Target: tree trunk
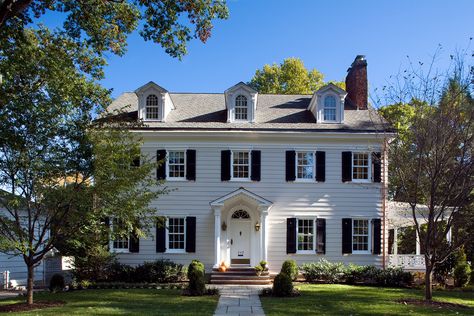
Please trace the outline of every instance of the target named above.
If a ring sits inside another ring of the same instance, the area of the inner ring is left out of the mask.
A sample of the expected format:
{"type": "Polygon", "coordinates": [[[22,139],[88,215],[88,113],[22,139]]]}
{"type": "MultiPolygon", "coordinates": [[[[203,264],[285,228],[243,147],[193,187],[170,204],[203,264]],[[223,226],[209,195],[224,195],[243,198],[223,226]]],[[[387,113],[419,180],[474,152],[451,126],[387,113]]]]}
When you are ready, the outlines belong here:
{"type": "Polygon", "coordinates": [[[425,274],[425,300],[430,301],[432,300],[432,267],[427,265],[426,267],[425,274]]]}
{"type": "Polygon", "coordinates": [[[33,295],[34,275],[34,265],[32,264],[28,264],[27,269],[28,267],[27,291],[27,303],[28,305],[32,305],[33,303],[33,295]]]}

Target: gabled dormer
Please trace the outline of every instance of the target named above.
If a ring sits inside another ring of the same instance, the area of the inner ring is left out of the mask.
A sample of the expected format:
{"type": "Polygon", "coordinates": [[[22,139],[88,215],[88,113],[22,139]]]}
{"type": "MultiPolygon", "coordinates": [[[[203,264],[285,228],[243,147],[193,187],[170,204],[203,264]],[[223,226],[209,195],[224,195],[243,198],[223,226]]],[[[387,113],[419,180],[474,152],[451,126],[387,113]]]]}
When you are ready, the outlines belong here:
{"type": "Polygon", "coordinates": [[[331,83],[329,83],[315,92],[309,104],[308,109],[312,112],[316,119],[317,123],[340,123],[344,122],[344,103],[347,93],[346,91],[331,83]]]}
{"type": "Polygon", "coordinates": [[[225,91],[225,99],[227,111],[227,122],[255,122],[255,118],[257,103],[258,92],[249,86],[242,82],[239,83],[230,88],[225,91]]]}
{"type": "Polygon", "coordinates": [[[139,88],[135,92],[138,98],[138,117],[144,121],[160,121],[164,122],[169,112],[175,108],[167,90],[162,87],[151,81],[139,88]]]}

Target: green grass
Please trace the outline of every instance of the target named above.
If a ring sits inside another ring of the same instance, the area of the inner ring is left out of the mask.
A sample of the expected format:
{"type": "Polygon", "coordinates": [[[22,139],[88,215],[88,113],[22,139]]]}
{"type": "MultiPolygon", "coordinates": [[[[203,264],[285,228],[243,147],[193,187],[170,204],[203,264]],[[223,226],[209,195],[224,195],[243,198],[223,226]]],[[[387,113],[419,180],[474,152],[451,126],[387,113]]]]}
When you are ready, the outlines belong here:
{"type": "Polygon", "coordinates": [[[470,308],[456,308],[442,309],[434,307],[430,307],[400,304],[394,301],[401,298],[423,298],[422,290],[407,289],[341,285],[305,285],[295,286],[302,292],[300,297],[284,298],[262,297],[261,300],[266,316],[287,315],[399,315],[474,315],[474,292],[442,291],[434,291],[434,300],[466,305],[470,308]]]}
{"type": "MultiPolygon", "coordinates": [[[[58,300],[67,302],[64,306],[13,314],[14,315],[194,315],[212,315],[217,305],[218,296],[214,296],[192,297],[182,296],[180,290],[131,289],[127,290],[90,290],[67,292],[55,294],[47,293],[35,293],[35,300],[58,300]]],[[[22,300],[19,297],[14,299],[0,300],[0,305],[14,303],[22,300]]]]}

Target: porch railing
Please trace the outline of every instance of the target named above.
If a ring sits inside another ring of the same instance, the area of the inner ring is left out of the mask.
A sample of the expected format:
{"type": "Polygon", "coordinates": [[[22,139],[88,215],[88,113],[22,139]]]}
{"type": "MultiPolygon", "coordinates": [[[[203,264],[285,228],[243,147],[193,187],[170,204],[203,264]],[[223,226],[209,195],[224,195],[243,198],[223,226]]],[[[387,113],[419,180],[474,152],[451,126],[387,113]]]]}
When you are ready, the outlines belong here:
{"type": "Polygon", "coordinates": [[[425,260],[424,255],[403,254],[399,254],[395,255],[391,254],[393,255],[389,255],[389,265],[393,267],[400,267],[404,269],[415,270],[424,270],[425,268],[425,260]]]}

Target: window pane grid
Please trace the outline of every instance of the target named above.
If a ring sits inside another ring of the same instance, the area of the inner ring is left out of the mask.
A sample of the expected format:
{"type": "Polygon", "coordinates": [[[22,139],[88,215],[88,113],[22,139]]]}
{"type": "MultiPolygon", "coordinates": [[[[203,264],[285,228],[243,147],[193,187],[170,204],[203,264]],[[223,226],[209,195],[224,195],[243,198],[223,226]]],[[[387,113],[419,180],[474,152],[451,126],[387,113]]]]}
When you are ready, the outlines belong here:
{"type": "Polygon", "coordinates": [[[158,99],[156,95],[149,95],[146,99],[146,118],[149,119],[159,119],[159,106],[158,99]]]}
{"type": "Polygon", "coordinates": [[[314,220],[310,219],[299,219],[298,222],[298,250],[301,251],[313,251],[314,249],[314,220]]]}
{"type": "Polygon", "coordinates": [[[327,96],[324,100],[324,120],[327,121],[335,121],[336,119],[336,100],[334,96],[327,96]]]}
{"type": "Polygon", "coordinates": [[[368,220],[353,220],[353,251],[367,251],[369,250],[368,245],[369,247],[369,224],[368,220]]]}
{"type": "Polygon", "coordinates": [[[300,179],[313,179],[314,175],[314,153],[312,152],[298,152],[297,155],[297,178],[300,179]]]}
{"type": "Polygon", "coordinates": [[[353,153],[353,179],[365,180],[368,179],[369,171],[369,158],[368,153],[353,153]]]}
{"type": "Polygon", "coordinates": [[[185,155],[184,151],[170,151],[168,154],[168,161],[169,177],[172,178],[184,178],[185,176],[185,155]]]}
{"type": "Polygon", "coordinates": [[[185,246],[185,233],[184,218],[169,218],[168,231],[169,242],[168,243],[168,248],[171,250],[184,250],[185,246]]]}
{"type": "Polygon", "coordinates": [[[246,120],[248,119],[248,115],[247,98],[244,96],[240,95],[238,96],[237,97],[235,103],[235,120],[246,120]]]}
{"type": "MultiPolygon", "coordinates": [[[[113,242],[113,248],[116,249],[124,250],[124,249],[128,250],[129,247],[128,242],[129,242],[127,237],[116,237],[113,242]]],[[[114,230],[116,231],[123,227],[121,226],[123,225],[121,221],[115,218],[114,220],[113,218],[113,225],[112,230],[114,230]]]]}
{"type": "Polygon", "coordinates": [[[236,178],[249,178],[249,152],[238,151],[234,151],[233,154],[233,177],[236,178]]]}

